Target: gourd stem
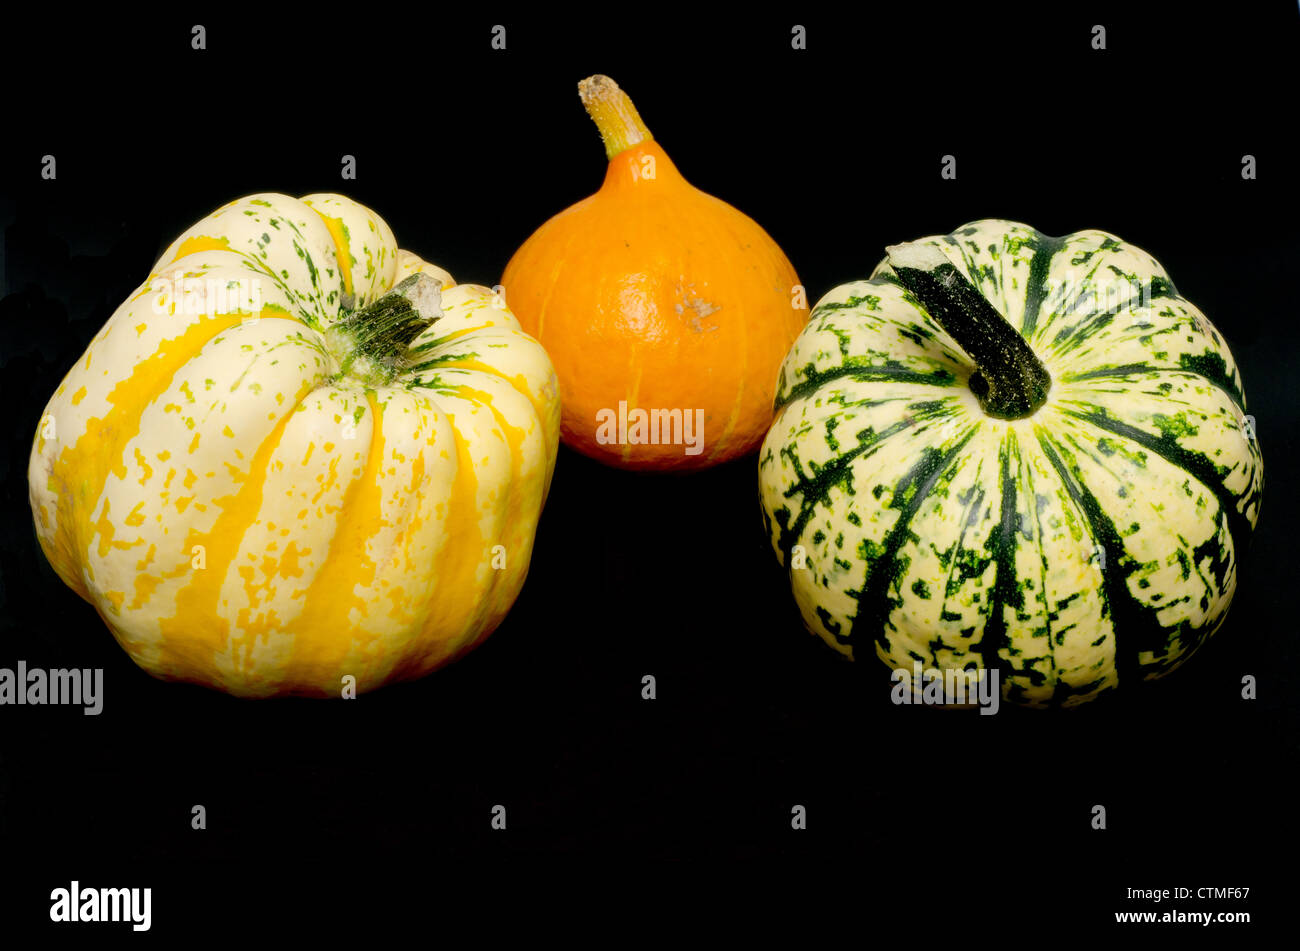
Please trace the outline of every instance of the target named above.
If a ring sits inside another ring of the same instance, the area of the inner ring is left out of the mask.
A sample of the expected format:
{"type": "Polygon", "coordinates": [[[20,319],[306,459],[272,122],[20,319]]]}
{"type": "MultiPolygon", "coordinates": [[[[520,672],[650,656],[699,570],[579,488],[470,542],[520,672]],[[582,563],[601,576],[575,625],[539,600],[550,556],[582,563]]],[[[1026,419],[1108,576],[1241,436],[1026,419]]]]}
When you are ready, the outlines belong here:
{"type": "Polygon", "coordinates": [[[630,99],[613,80],[606,76],[598,74],[579,82],[578,87],[581,100],[589,115],[597,126],[604,142],[607,158],[611,160],[626,149],[653,138],[630,99]]]}
{"type": "Polygon", "coordinates": [[[338,359],[341,373],[359,378],[371,386],[386,385],[405,369],[413,365],[409,344],[443,315],[440,306],[441,283],[427,274],[419,273],[404,279],[385,295],[367,306],[344,316],[326,331],[327,345],[338,359]]]}
{"type": "Polygon", "coordinates": [[[1015,419],[1030,416],[1044,404],[1051,385],[1051,375],[1022,335],[1005,319],[939,249],[922,241],[887,247],[888,261],[902,284],[977,365],[968,383],[986,413],[996,418],[1015,419]]]}

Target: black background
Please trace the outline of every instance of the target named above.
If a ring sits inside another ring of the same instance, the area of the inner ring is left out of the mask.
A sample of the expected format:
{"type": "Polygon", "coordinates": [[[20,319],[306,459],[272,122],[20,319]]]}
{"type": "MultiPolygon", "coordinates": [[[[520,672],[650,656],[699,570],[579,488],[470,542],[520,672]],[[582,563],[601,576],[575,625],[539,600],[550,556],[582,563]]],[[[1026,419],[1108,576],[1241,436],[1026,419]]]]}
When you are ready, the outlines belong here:
{"type": "Polygon", "coordinates": [[[1300,16],[1294,3],[1233,4],[1231,14],[1140,15],[1103,5],[1047,17],[1037,5],[944,17],[932,7],[835,13],[810,7],[727,18],[642,3],[521,17],[510,13],[372,10],[271,21],[252,11],[186,14],[139,22],[49,19],[5,34],[6,124],[0,167],[4,268],[0,294],[0,402],[8,422],[0,455],[0,666],[104,667],[103,715],[56,707],[0,707],[0,863],[12,880],[0,897],[5,931],[48,926],[49,890],[70,883],[152,886],[155,937],[270,921],[286,936],[305,929],[457,920],[491,932],[524,924],[540,940],[608,917],[628,935],[699,912],[728,932],[789,917],[815,938],[834,920],[860,936],[1073,935],[1149,905],[1124,899],[1126,887],[1251,886],[1248,903],[1173,902],[1181,910],[1250,910],[1255,935],[1286,912],[1295,838],[1296,633],[1289,601],[1298,510],[1287,472],[1294,456],[1298,167],[1293,136],[1300,16]],[[615,77],[688,180],[755,217],[787,252],[814,302],[838,283],[867,276],[889,243],[951,230],[980,216],[1020,219],[1051,235],[1102,227],[1150,251],[1226,336],[1238,361],[1268,468],[1262,516],[1224,629],[1176,675],[1073,712],[975,714],[892,706],[883,664],[848,665],[804,631],[759,522],[755,456],[698,475],[667,477],[613,471],[562,449],[526,586],[506,622],[476,653],[420,682],[386,688],[353,702],[247,701],[149,678],[120,651],[92,609],[60,583],[37,548],[27,499],[26,460],[43,403],[97,330],[177,234],[224,202],[252,191],[342,191],[378,211],[406,246],[467,282],[496,284],[511,253],[544,219],[599,188],[606,161],[575,84],[596,71],[615,77]],[[791,23],[808,27],[808,50],[790,50],[791,23]],[[207,51],[190,50],[191,23],[207,26],[207,51]],[[492,24],[507,25],[507,51],[489,49],[492,24]],[[341,155],[357,156],[357,181],[340,181],[341,155]],[[508,806],[508,831],[488,827],[495,803],[508,806]],[[1258,677],[1259,700],[1240,699],[1242,675],[1258,677]],[[957,156],[957,181],[940,180],[942,155],[957,156]],[[207,807],[208,829],[190,830],[191,805],[207,807]],[[808,830],[790,829],[793,804],[807,806],[808,830]],[[1107,26],[1107,50],[1091,50],[1092,24],[1107,26]],[[1090,828],[1092,805],[1107,806],[1108,829],[1090,828]],[[1240,178],[1245,153],[1257,156],[1258,180],[1240,178]],[[639,698],[645,673],[657,677],[658,699],[639,698]],[[39,178],[45,153],[57,158],[57,180],[39,178]]]}

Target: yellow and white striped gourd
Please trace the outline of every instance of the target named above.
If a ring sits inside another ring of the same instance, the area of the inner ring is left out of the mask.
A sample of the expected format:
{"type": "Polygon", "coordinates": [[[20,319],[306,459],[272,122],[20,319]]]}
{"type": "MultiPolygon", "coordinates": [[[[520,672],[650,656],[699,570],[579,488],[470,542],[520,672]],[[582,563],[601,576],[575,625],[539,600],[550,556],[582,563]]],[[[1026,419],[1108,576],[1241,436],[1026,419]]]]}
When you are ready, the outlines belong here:
{"type": "Polygon", "coordinates": [[[372,211],[342,196],[259,194],[226,205],[184,232],[162,255],[149,278],[110,318],[49,400],[34,442],[28,467],[31,503],[41,547],[62,580],[93,605],[133,661],[156,677],[201,683],[241,696],[339,695],[349,675],[360,693],[394,680],[419,677],[471,650],[501,622],[522,587],[558,447],[559,405],[555,375],[547,355],[488,288],[455,284],[446,272],[399,248],[388,226],[372,211]]]}

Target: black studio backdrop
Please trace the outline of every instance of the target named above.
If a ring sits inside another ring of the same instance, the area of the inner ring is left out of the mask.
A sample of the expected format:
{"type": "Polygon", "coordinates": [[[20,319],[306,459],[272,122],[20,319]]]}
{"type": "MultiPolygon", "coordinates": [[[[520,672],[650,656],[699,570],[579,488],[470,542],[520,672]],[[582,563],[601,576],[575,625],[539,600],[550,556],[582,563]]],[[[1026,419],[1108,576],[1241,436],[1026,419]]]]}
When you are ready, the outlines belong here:
{"type": "Polygon", "coordinates": [[[1294,828],[1296,634],[1290,597],[1297,509],[1286,474],[1294,455],[1298,164],[1293,136],[1300,13],[1279,2],[1208,15],[1146,14],[1101,6],[1050,15],[1035,7],[946,17],[929,8],[835,12],[805,7],[729,18],[639,4],[524,17],[488,11],[326,15],[267,21],[252,13],[177,14],[143,23],[50,20],[5,34],[6,130],[0,164],[0,400],[8,419],[0,452],[0,666],[105,668],[103,715],[56,707],[0,707],[0,861],[12,879],[0,899],[7,928],[49,927],[50,890],[70,883],[153,886],[154,934],[272,919],[287,929],[325,920],[379,927],[410,916],[463,913],[495,928],[507,903],[552,893],[563,914],[596,906],[641,923],[684,906],[762,924],[778,910],[849,918],[874,931],[937,927],[1005,935],[1038,921],[1064,933],[1114,924],[1114,911],[1168,908],[1126,899],[1127,887],[1250,886],[1248,902],[1181,902],[1184,910],[1251,910],[1255,935],[1283,912],[1294,828]],[[950,230],[977,217],[1017,218],[1051,234],[1102,227],[1150,251],[1227,338],[1241,369],[1268,473],[1261,518],[1226,626],[1176,675],[1071,712],[1000,711],[995,717],[893,706],[883,664],[847,665],[804,630],[760,526],[755,456],[695,476],[661,477],[608,470],[562,448],[526,586],[508,619],[477,652],[428,678],[344,702],[240,701],[196,687],[156,682],[131,664],[90,607],[59,582],[35,543],[25,466],[41,408],[73,361],[174,236],[224,202],[254,191],[342,191],[378,211],[406,246],[467,282],[495,284],[512,252],[546,218],[599,188],[606,161],[575,84],[596,71],[616,78],[686,178],[757,219],[789,254],[813,302],[837,284],[868,275],[888,244],[950,230]],[[601,903],[579,901],[576,882],[600,884],[601,903]],[[508,806],[508,830],[490,829],[492,805],[508,806]],[[194,22],[207,26],[207,50],[189,48],[194,22]],[[357,180],[340,180],[342,155],[356,156],[357,180]],[[790,49],[794,23],[807,26],[807,50],[790,49]],[[1240,699],[1244,675],[1258,677],[1258,700],[1240,699]],[[658,699],[641,700],[642,675],[657,677],[658,699]],[[941,156],[956,157],[957,179],[940,179],[941,156]],[[207,830],[190,829],[193,805],[207,808],[207,830]],[[57,156],[57,180],[40,179],[45,154],[57,156]],[[807,807],[807,830],[790,828],[794,804],[807,807]],[[507,26],[505,51],[490,48],[495,23],[507,26]],[[1091,828],[1093,805],[1107,807],[1107,830],[1091,828]],[[1242,180],[1243,155],[1256,156],[1257,179],[1242,180]],[[1106,50],[1092,49],[1093,24],[1106,26],[1106,50]]]}

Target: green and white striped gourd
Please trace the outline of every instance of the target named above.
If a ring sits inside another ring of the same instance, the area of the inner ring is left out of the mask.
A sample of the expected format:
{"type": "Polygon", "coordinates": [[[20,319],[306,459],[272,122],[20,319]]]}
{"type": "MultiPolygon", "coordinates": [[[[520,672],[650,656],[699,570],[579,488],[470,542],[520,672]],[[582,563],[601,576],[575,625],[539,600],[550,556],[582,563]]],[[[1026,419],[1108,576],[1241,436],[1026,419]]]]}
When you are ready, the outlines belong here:
{"type": "Polygon", "coordinates": [[[1222,624],[1236,586],[1239,557],[1259,515],[1263,465],[1233,356],[1210,320],[1178,294],[1165,270],[1149,254],[1101,230],[1053,238],[1013,221],[981,220],[947,234],[893,247],[869,279],[841,285],[820,301],[780,369],[776,415],[759,457],[764,520],[807,627],[849,658],[873,652],[894,668],[997,669],[1004,699],[1034,707],[1075,706],[1126,683],[1159,677],[1179,666],[1222,624]]]}

